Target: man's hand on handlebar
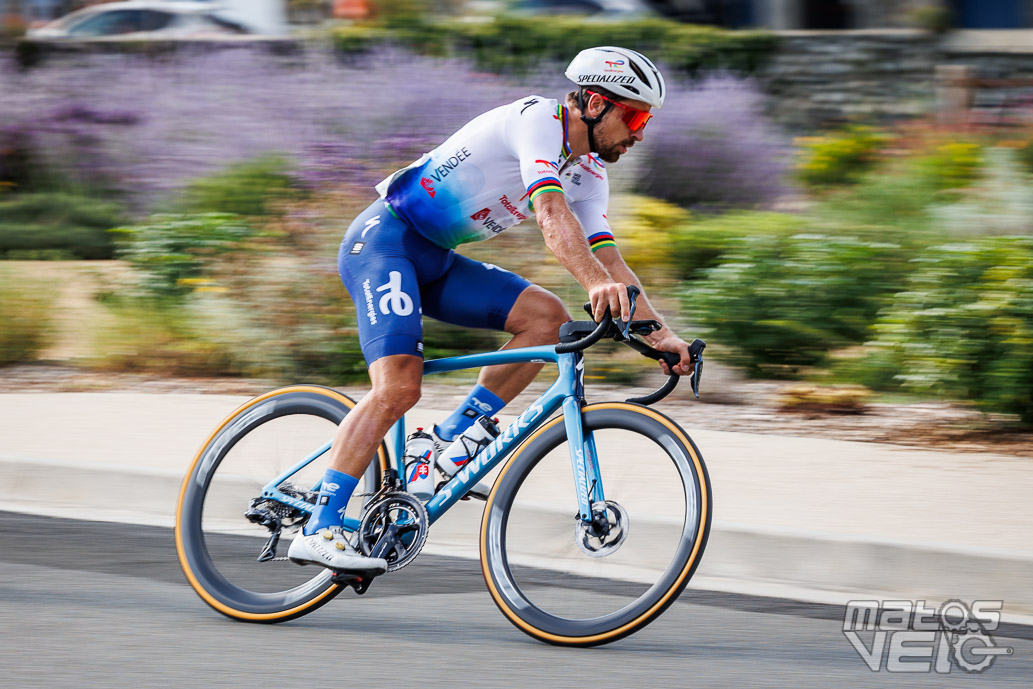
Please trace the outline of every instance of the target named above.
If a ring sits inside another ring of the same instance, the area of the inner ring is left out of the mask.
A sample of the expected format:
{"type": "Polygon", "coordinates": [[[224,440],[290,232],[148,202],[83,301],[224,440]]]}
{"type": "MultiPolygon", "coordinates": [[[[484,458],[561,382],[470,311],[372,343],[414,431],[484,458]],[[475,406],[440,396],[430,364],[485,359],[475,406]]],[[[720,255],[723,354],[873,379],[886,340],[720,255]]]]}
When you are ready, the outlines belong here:
{"type": "Polygon", "coordinates": [[[619,320],[628,321],[631,316],[631,307],[627,287],[621,283],[614,282],[597,284],[588,291],[594,321],[598,322],[603,319],[608,308],[611,314],[619,314],[619,320]]]}
{"type": "MultiPolygon", "coordinates": [[[[674,373],[681,375],[689,375],[694,369],[694,363],[689,352],[689,344],[675,334],[669,329],[665,327],[663,329],[644,338],[650,346],[660,351],[674,353],[680,356],[681,360],[674,368],[674,373]]],[[[659,363],[664,375],[670,375],[671,371],[665,361],[660,359],[659,363]]]]}

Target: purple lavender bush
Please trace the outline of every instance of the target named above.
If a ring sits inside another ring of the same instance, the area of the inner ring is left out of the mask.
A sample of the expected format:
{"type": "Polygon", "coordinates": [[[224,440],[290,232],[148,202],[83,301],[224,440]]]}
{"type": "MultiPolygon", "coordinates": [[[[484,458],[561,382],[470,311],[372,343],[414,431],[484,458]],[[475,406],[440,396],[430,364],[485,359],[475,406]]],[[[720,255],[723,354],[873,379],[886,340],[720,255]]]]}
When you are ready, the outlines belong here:
{"type": "Polygon", "coordinates": [[[764,114],[764,97],[753,82],[728,75],[708,77],[694,84],[669,84],[669,97],[646,130],[640,171],[636,183],[637,191],[690,208],[715,210],[768,207],[787,192],[786,177],[790,163],[790,142],[764,114]]]}
{"type": "Polygon", "coordinates": [[[527,94],[527,88],[510,84],[498,76],[478,72],[464,62],[384,52],[373,58],[344,65],[321,48],[285,57],[245,48],[210,52],[181,53],[157,59],[141,55],[81,55],[75,64],[56,63],[20,73],[10,62],[0,63],[0,120],[6,130],[17,131],[19,140],[31,142],[33,156],[59,175],[78,182],[104,182],[103,186],[124,195],[137,210],[148,210],[181,189],[187,181],[264,154],[279,154],[293,161],[301,182],[321,185],[344,180],[372,185],[384,175],[384,168],[409,162],[481,111],[527,94]]]}

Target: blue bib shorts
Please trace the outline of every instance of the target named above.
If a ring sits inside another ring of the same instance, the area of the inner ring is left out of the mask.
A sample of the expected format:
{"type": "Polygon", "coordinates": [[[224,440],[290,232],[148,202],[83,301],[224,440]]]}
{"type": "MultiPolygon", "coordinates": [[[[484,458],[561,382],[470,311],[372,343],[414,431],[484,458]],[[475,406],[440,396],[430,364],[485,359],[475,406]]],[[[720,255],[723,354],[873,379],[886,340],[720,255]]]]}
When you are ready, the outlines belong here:
{"type": "Polygon", "coordinates": [[[524,278],[504,269],[467,258],[433,243],[404,221],[396,217],[384,201],[378,199],[352,222],[340,246],[338,257],[339,274],[356,307],[360,344],[367,366],[383,356],[402,354],[423,356],[423,314],[453,325],[502,331],[510,312],[518,297],[531,283],[524,278]]]}

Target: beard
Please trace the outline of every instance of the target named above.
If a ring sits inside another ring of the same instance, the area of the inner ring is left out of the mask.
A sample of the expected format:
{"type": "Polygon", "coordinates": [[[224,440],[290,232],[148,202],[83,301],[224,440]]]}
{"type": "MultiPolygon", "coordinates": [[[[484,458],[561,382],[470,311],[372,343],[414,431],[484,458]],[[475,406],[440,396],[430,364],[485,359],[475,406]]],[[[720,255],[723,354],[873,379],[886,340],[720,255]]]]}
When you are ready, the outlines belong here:
{"type": "Polygon", "coordinates": [[[625,141],[612,143],[612,144],[599,146],[601,150],[597,151],[597,156],[606,163],[614,163],[618,161],[621,155],[620,147],[624,145],[629,151],[635,142],[634,139],[625,141]]]}

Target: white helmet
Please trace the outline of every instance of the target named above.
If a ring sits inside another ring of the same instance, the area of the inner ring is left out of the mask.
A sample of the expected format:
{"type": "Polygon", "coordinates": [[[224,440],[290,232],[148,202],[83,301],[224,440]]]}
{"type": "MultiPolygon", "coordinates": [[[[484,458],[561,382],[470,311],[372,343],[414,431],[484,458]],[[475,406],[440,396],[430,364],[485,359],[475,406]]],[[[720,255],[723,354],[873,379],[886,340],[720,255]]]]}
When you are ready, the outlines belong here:
{"type": "Polygon", "coordinates": [[[565,75],[580,87],[598,86],[624,98],[645,102],[655,108],[660,108],[663,104],[666,92],[664,79],[652,62],[638,52],[620,47],[604,46],[583,50],[575,57],[566,70],[565,75]]]}

